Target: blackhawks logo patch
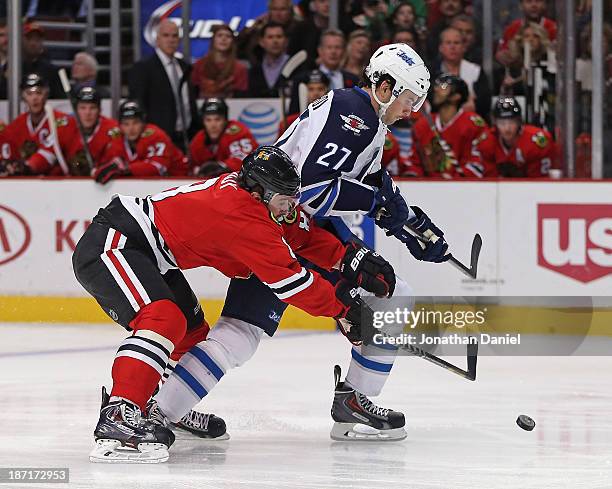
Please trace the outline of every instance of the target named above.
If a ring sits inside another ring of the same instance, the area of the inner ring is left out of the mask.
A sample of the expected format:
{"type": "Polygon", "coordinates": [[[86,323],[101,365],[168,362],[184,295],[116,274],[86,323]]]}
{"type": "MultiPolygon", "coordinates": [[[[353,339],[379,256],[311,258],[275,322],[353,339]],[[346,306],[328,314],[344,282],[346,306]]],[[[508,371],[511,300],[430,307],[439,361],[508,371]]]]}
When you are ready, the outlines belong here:
{"type": "Polygon", "coordinates": [[[393,141],[387,136],[385,137],[384,148],[382,148],[386,151],[388,151],[392,149],[393,147],[393,141]]]}
{"type": "Polygon", "coordinates": [[[473,115],[471,116],[470,117],[471,122],[472,121],[475,126],[480,127],[484,127],[486,124],[483,118],[478,115],[473,115]]]}
{"type": "Polygon", "coordinates": [[[240,132],[241,128],[236,124],[230,124],[226,130],[226,133],[232,135],[234,135],[240,132]]]}
{"type": "Polygon", "coordinates": [[[547,146],[548,144],[548,139],[545,134],[541,131],[538,131],[532,138],[532,140],[538,147],[543,148],[547,146]]]}
{"type": "Polygon", "coordinates": [[[142,137],[148,137],[154,134],[154,129],[150,128],[148,128],[144,130],[142,134],[142,137]]]}
{"type": "Polygon", "coordinates": [[[56,119],[56,123],[57,127],[63,127],[67,125],[68,123],[68,118],[66,117],[61,117],[56,119]]]}
{"type": "Polygon", "coordinates": [[[117,127],[113,127],[107,132],[108,136],[112,138],[116,138],[121,136],[121,132],[119,128],[117,127]]]}

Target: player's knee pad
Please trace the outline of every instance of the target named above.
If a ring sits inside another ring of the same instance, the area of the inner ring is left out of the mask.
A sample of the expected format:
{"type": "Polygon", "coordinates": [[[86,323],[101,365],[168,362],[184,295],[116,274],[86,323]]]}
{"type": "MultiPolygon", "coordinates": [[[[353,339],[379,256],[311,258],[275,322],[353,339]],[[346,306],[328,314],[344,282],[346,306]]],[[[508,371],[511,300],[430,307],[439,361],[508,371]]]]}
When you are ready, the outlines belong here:
{"type": "Polygon", "coordinates": [[[214,350],[216,358],[226,365],[221,366],[224,370],[241,366],[252,357],[256,350],[263,334],[263,330],[244,321],[224,316],[221,316],[208,335],[206,342],[207,348],[214,350]]]}
{"type": "Polygon", "coordinates": [[[148,304],[141,309],[136,316],[130,323],[130,326],[138,336],[146,336],[145,331],[152,332],[170,341],[174,347],[184,338],[187,328],[187,322],[185,316],[177,305],[173,302],[167,299],[163,299],[148,304]]]}

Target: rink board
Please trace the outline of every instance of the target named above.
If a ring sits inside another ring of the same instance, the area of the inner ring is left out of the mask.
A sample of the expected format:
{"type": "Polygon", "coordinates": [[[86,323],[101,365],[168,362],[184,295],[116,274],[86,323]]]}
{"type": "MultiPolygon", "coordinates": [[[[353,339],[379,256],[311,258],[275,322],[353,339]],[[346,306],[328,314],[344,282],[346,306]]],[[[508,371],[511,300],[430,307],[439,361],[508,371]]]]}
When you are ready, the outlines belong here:
{"type": "MultiPolygon", "coordinates": [[[[477,231],[483,238],[478,280],[474,281],[468,279],[446,264],[436,265],[415,261],[398,241],[386,237],[377,228],[375,240],[377,249],[392,262],[398,274],[409,282],[417,296],[549,296],[553,302],[571,296],[607,296],[612,287],[612,182],[502,182],[492,181],[476,182],[414,181],[398,182],[403,194],[409,203],[421,206],[442,228],[455,256],[467,263],[472,238],[477,231]]],[[[115,181],[103,187],[87,179],[61,180],[10,179],[0,181],[0,321],[17,321],[100,322],[106,317],[86,295],[74,278],[70,258],[74,246],[98,208],[107,204],[113,194],[145,195],[188,182],[163,180],[115,181]]],[[[212,319],[219,313],[229,280],[211,268],[188,271],[186,275],[212,319]]],[[[283,322],[285,326],[313,329],[333,328],[331,321],[308,316],[294,309],[283,322]]]]}

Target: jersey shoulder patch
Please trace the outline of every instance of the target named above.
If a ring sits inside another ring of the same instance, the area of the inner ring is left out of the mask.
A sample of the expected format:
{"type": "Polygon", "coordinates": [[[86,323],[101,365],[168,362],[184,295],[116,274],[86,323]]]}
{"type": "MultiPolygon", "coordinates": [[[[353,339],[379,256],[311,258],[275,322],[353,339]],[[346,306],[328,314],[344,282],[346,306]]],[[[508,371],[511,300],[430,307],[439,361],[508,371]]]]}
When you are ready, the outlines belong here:
{"type": "Polygon", "coordinates": [[[486,124],[483,118],[480,116],[476,114],[470,116],[470,119],[475,126],[480,127],[484,127],[487,125],[486,124]]]}
{"type": "Polygon", "coordinates": [[[61,127],[67,126],[69,122],[68,119],[68,117],[64,116],[56,119],[56,124],[58,128],[61,127]]]}
{"type": "Polygon", "coordinates": [[[111,138],[113,139],[118,138],[121,136],[121,132],[119,127],[114,127],[109,130],[108,129],[107,135],[111,138]]]}
{"type": "Polygon", "coordinates": [[[149,137],[155,133],[155,131],[153,128],[149,127],[145,129],[141,135],[141,137],[149,137]]]}
{"type": "Polygon", "coordinates": [[[236,122],[231,122],[226,129],[225,132],[230,135],[234,135],[239,133],[243,128],[236,122]]]}
{"type": "Polygon", "coordinates": [[[531,139],[534,144],[540,148],[544,148],[548,146],[548,138],[544,132],[542,131],[537,131],[532,137],[531,139]]]}
{"type": "Polygon", "coordinates": [[[392,137],[388,132],[385,136],[384,148],[382,148],[386,151],[392,150],[394,146],[394,142],[392,137]]]}

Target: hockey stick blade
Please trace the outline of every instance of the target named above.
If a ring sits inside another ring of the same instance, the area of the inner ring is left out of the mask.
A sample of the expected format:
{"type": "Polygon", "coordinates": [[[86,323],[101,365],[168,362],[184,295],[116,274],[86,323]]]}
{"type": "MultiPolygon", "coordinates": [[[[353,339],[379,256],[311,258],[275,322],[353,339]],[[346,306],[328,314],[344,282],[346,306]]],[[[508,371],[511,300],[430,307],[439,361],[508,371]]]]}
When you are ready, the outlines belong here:
{"type": "Polygon", "coordinates": [[[478,351],[478,343],[477,341],[474,343],[469,343],[467,347],[467,367],[468,379],[474,381],[476,380],[477,357],[478,351]]]}
{"type": "Polygon", "coordinates": [[[281,72],[281,76],[285,79],[289,79],[294,72],[307,58],[307,54],[306,50],[300,50],[287,61],[284,66],[281,72]]]}

